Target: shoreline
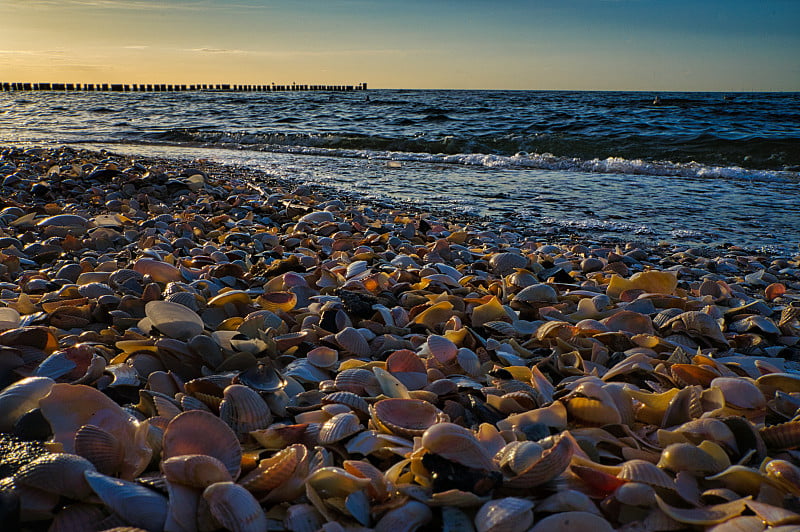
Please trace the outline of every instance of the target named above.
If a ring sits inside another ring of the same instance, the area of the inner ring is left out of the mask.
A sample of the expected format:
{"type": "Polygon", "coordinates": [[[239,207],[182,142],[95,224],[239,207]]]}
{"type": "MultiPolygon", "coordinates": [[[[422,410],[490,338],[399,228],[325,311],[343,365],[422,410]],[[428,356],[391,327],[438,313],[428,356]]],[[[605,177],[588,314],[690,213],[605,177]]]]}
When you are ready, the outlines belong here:
{"type": "Polygon", "coordinates": [[[507,513],[538,532],[567,517],[600,530],[644,530],[658,522],[675,527],[713,524],[778,507],[787,512],[770,524],[800,523],[800,464],[794,430],[800,375],[800,253],[789,257],[754,254],[736,246],[720,249],[671,244],[653,246],[564,235],[523,234],[490,219],[369,201],[320,185],[276,178],[265,171],[208,161],[125,155],[72,148],[1,148],[0,345],[5,346],[0,397],[17,408],[0,407],[0,431],[84,457],[49,476],[78,475],[78,484],[50,486],[35,479],[46,463],[31,451],[0,484],[0,509],[23,529],[37,529],[72,512],[84,527],[102,530],[125,524],[151,530],[171,526],[234,529],[244,524],[226,521],[234,504],[246,504],[258,526],[291,529],[294,512],[321,526],[388,529],[400,520],[412,530],[429,530],[458,518],[488,529],[489,515],[507,513]],[[208,455],[223,463],[197,484],[171,465],[187,456],[208,455]],[[98,459],[83,438],[100,431],[118,443],[116,462],[98,459]],[[112,495],[127,489],[151,501],[157,515],[137,515],[112,495]],[[758,477],[758,486],[715,476],[742,470],[758,477]],[[635,503],[624,491],[635,486],[646,495],[635,503]],[[739,500],[721,517],[714,504],[739,500]],[[33,508],[30,495],[42,492],[46,501],[33,508]],[[239,451],[214,446],[214,441],[234,442],[239,451]],[[286,467],[286,478],[276,479],[278,463],[286,467]]]}

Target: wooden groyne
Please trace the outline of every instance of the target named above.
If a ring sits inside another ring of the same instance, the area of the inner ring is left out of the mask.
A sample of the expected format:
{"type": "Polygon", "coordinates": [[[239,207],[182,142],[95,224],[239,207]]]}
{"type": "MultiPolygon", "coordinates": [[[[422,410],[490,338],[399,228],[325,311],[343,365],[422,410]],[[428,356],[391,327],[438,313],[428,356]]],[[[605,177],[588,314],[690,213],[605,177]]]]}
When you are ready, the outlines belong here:
{"type": "Polygon", "coordinates": [[[75,91],[90,92],[94,91],[115,92],[168,92],[201,91],[259,92],[312,91],[328,91],[343,92],[367,90],[367,83],[361,83],[354,85],[328,85],[304,84],[278,85],[274,83],[265,85],[210,84],[114,84],[36,83],[2,82],[0,86],[1,91],[75,91]]]}

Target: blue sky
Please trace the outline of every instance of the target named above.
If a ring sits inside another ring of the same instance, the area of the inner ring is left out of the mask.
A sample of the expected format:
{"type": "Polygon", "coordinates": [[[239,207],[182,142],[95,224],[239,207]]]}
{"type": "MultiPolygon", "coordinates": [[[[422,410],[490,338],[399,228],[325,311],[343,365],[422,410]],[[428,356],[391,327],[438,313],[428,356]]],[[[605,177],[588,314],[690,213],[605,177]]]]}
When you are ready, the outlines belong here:
{"type": "Polygon", "coordinates": [[[510,0],[300,1],[208,0],[6,0],[0,3],[0,79],[11,81],[218,83],[370,83],[371,87],[414,88],[593,89],[608,90],[800,90],[800,0],[661,1],[657,0],[510,0]]]}

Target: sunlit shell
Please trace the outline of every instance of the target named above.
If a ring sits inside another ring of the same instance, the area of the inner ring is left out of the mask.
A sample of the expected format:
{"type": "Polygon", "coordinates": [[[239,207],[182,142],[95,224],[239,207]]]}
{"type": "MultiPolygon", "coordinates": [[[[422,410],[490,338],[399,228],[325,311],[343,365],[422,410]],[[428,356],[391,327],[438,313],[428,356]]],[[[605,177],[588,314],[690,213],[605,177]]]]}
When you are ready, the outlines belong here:
{"type": "Polygon", "coordinates": [[[737,516],[741,514],[745,508],[745,499],[738,499],[730,502],[702,508],[683,509],[672,506],[663,501],[660,497],[656,497],[659,508],[667,514],[672,519],[680,523],[695,525],[710,525],[717,524],[737,516]]]}
{"type": "Polygon", "coordinates": [[[232,482],[218,482],[207,487],[203,492],[203,498],[207,503],[211,513],[225,529],[238,532],[263,532],[267,527],[267,518],[258,501],[243,487],[232,482]]]}
{"type": "Polygon", "coordinates": [[[616,274],[612,276],[606,292],[609,297],[618,298],[623,291],[636,289],[640,289],[647,293],[670,294],[674,294],[678,281],[676,275],[671,272],[654,271],[640,272],[635,274],[628,279],[625,279],[616,274]]]}
{"type": "Polygon", "coordinates": [[[272,421],[272,415],[269,407],[257,392],[244,385],[233,384],[225,388],[223,399],[220,405],[220,418],[231,427],[240,440],[244,440],[250,431],[266,428],[272,421]]]}
{"type": "Polygon", "coordinates": [[[48,394],[55,383],[53,379],[46,377],[27,377],[8,386],[0,392],[0,432],[12,433],[14,424],[20,416],[37,407],[40,399],[48,394]]]}
{"type": "Polygon", "coordinates": [[[183,280],[180,270],[168,263],[147,258],[141,258],[136,261],[133,266],[133,270],[138,273],[143,275],[147,275],[155,281],[161,283],[165,283],[179,281],[183,280]]]}
{"type": "Polygon", "coordinates": [[[512,477],[504,480],[504,485],[513,488],[532,488],[552,480],[565,471],[569,464],[574,452],[573,444],[569,438],[565,436],[560,436],[555,444],[550,448],[545,450],[540,459],[532,464],[526,469],[512,477]]]}
{"type": "Polygon", "coordinates": [[[785,460],[776,459],[769,461],[764,469],[765,474],[771,479],[775,481],[786,491],[795,495],[800,495],[800,467],[797,466],[785,460]]]}
{"type": "Polygon", "coordinates": [[[540,460],[545,449],[536,442],[528,441],[512,441],[507,444],[495,455],[495,459],[501,467],[506,468],[513,474],[518,474],[526,470],[540,460]]]}
{"type": "Polygon", "coordinates": [[[498,275],[503,276],[510,274],[516,270],[527,267],[528,263],[528,258],[518,253],[506,252],[493,254],[489,261],[489,265],[498,275]]]}
{"type": "Polygon", "coordinates": [[[145,313],[149,321],[149,325],[161,333],[172,338],[182,339],[185,340],[202,333],[204,328],[204,323],[198,314],[192,310],[180,304],[163,301],[149,301],[145,307],[145,313]]]}
{"type": "Polygon", "coordinates": [[[629,460],[622,464],[621,469],[617,476],[618,478],[632,482],[643,483],[654,487],[672,489],[674,484],[672,478],[666,473],[650,462],[643,460],[629,460]]]}
{"type": "Polygon", "coordinates": [[[654,334],[654,330],[652,322],[649,316],[635,312],[624,310],[615,313],[611,316],[600,321],[611,331],[621,331],[633,334],[654,334]]]}
{"type": "Polygon", "coordinates": [[[95,494],[100,498],[109,510],[118,515],[128,524],[150,531],[158,531],[163,530],[168,511],[168,502],[167,498],[142,485],[114,478],[95,472],[88,471],[84,475],[95,494]]]}
{"type": "Polygon", "coordinates": [[[319,468],[310,473],[306,481],[307,485],[313,488],[322,498],[341,497],[346,497],[350,494],[358,490],[363,489],[370,484],[370,480],[353,475],[341,468],[328,466],[319,468]]]}
{"type": "Polygon", "coordinates": [[[52,453],[37,458],[21,467],[14,476],[15,482],[19,484],[75,499],[86,499],[92,492],[84,477],[84,471],[96,471],[93,464],[84,458],[73,454],[63,453],[52,453]]]}
{"type": "Polygon", "coordinates": [[[458,351],[458,346],[446,337],[437,335],[432,335],[428,337],[427,344],[427,350],[439,363],[446,364],[452,361],[456,358],[458,351]]]}
{"type": "Polygon", "coordinates": [[[717,473],[726,468],[729,464],[722,463],[713,456],[703,450],[699,447],[692,444],[684,443],[677,443],[670,445],[663,450],[658,466],[675,472],[682,471],[687,471],[696,475],[708,475],[717,473]]]}
{"type": "Polygon", "coordinates": [[[711,381],[710,386],[720,388],[725,398],[726,405],[742,409],[760,410],[766,408],[766,401],[762,393],[754,383],[743,377],[720,377],[711,381]]]}
{"type": "Polygon", "coordinates": [[[273,292],[268,292],[260,296],[257,300],[263,308],[272,312],[289,312],[297,305],[297,296],[294,292],[284,291],[275,291],[273,292]]]}
{"type": "Polygon", "coordinates": [[[164,431],[163,440],[162,456],[164,460],[177,456],[192,454],[208,455],[218,459],[224,464],[233,480],[238,478],[241,466],[241,458],[242,452],[237,436],[229,426],[217,416],[201,410],[191,410],[177,416],[171,420],[164,431]]]}
{"type": "Polygon", "coordinates": [[[515,530],[527,530],[533,523],[533,503],[529,500],[512,497],[507,497],[486,502],[475,515],[475,525],[478,532],[503,532],[515,530]]]}
{"type": "Polygon", "coordinates": [[[471,322],[474,327],[482,327],[488,322],[493,322],[497,320],[510,319],[505,309],[501,304],[497,297],[492,297],[489,301],[484,304],[475,307],[472,312],[471,318],[471,322]]]}
{"type": "Polygon", "coordinates": [[[433,425],[425,431],[422,437],[421,445],[427,450],[450,460],[468,467],[490,471],[495,470],[496,466],[486,450],[471,431],[453,423],[443,422],[433,425]]]}
{"type": "Polygon", "coordinates": [[[337,390],[346,391],[360,395],[366,395],[373,396],[380,393],[380,386],[373,372],[362,368],[352,368],[343,370],[337,374],[334,382],[337,390]]]}
{"type": "Polygon", "coordinates": [[[320,444],[325,445],[336,443],[361,431],[364,427],[360,423],[358,417],[352,413],[340,413],[325,421],[320,428],[319,437],[320,444]]]}
{"type": "Polygon", "coordinates": [[[386,431],[402,437],[412,438],[416,436],[422,436],[427,429],[436,423],[448,420],[447,416],[430,403],[420,400],[395,398],[378,401],[370,410],[372,418],[376,425],[386,431]]]}
{"type": "Polygon", "coordinates": [[[764,427],[760,429],[760,435],[767,446],[772,449],[792,449],[800,447],[800,421],[791,421],[785,423],[764,427]]]}
{"type": "Polygon", "coordinates": [[[147,423],[140,423],[107,396],[96,389],[83,385],[55,384],[48,395],[40,400],[40,409],[52,428],[54,441],[60,442],[65,452],[75,453],[75,433],[85,425],[94,425],[113,435],[124,446],[124,454],[119,474],[124,478],[133,478],[142,472],[150,461],[152,450],[145,440],[148,430],[147,423]]]}
{"type": "Polygon", "coordinates": [[[335,403],[345,405],[357,413],[368,415],[369,411],[369,404],[361,397],[351,392],[340,391],[327,394],[322,400],[322,404],[333,404],[335,403]]]}
{"type": "Polygon", "coordinates": [[[165,297],[165,301],[180,304],[196,312],[199,310],[199,304],[196,295],[190,292],[176,292],[165,297]]]}
{"type": "Polygon", "coordinates": [[[290,479],[302,461],[307,460],[307,452],[306,447],[300,444],[293,444],[281,450],[270,457],[261,460],[256,468],[245,475],[238,482],[253,493],[265,492],[275,489],[290,479]]]}

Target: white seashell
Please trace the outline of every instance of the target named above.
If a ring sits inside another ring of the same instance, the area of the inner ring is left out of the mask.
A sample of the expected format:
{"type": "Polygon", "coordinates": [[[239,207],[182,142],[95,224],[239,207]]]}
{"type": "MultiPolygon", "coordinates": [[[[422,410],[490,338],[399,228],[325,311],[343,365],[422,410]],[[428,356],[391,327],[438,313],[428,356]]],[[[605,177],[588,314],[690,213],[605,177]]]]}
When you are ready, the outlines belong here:
{"type": "Polygon", "coordinates": [[[225,387],[223,399],[220,405],[220,418],[230,426],[242,442],[251,431],[263,429],[272,424],[272,415],[268,405],[255,390],[241,384],[235,384],[225,387]]]}
{"type": "Polygon", "coordinates": [[[505,532],[526,531],[533,523],[533,514],[532,509],[533,505],[531,501],[514,497],[505,498],[492,500],[484,504],[475,515],[475,525],[478,532],[505,532]]]}
{"type": "Polygon", "coordinates": [[[0,432],[12,432],[15,423],[19,417],[38,406],[39,400],[47,395],[55,383],[53,379],[46,377],[27,377],[7,387],[0,392],[0,432]]]}
{"type": "Polygon", "coordinates": [[[204,329],[204,323],[198,314],[192,310],[180,304],[166,301],[150,301],[145,306],[145,314],[150,327],[140,322],[140,327],[149,331],[151,327],[156,329],[160,333],[173,338],[185,340],[202,333],[204,329]]]}

